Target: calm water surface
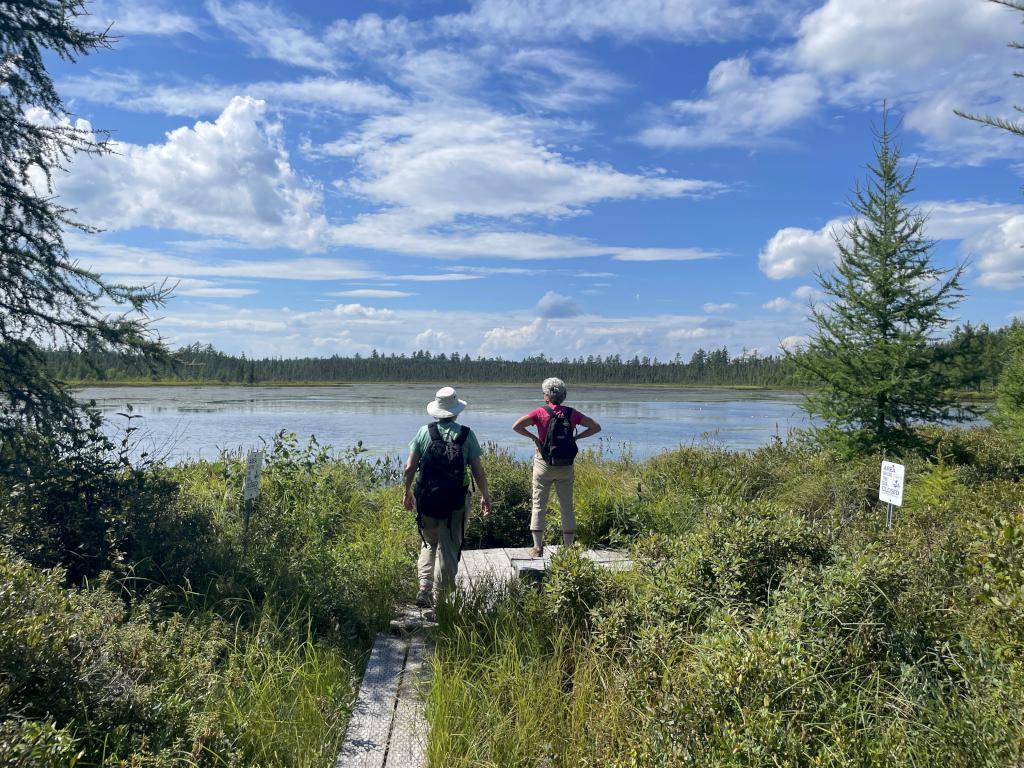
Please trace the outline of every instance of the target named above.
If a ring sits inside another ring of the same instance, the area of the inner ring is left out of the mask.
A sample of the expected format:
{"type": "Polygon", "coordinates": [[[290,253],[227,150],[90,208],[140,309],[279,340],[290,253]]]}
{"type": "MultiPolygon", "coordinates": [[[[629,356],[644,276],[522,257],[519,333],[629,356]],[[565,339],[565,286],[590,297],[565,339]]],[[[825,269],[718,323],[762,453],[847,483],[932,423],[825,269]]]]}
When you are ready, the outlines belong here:
{"type": "MultiPolygon", "coordinates": [[[[220,450],[259,447],[281,429],[297,433],[303,440],[314,434],[320,443],[342,449],[353,446],[360,440],[373,456],[404,455],[408,442],[420,425],[430,420],[424,409],[436,387],[402,384],[358,384],[347,386],[315,387],[89,387],[77,393],[83,401],[93,400],[107,416],[116,435],[126,422],[115,414],[132,405],[143,447],[176,462],[191,458],[215,458],[220,450]]],[[[802,396],[796,392],[695,389],[580,387],[571,388],[568,404],[597,419],[604,428],[600,436],[585,443],[616,456],[627,450],[639,459],[681,445],[712,443],[741,451],[762,445],[778,434],[783,437],[792,428],[806,428],[810,422],[800,407],[802,396]]],[[[459,420],[472,427],[482,441],[491,441],[526,458],[533,446],[509,429],[516,417],[541,404],[539,387],[478,385],[459,388],[460,397],[470,404],[459,420]]]]}

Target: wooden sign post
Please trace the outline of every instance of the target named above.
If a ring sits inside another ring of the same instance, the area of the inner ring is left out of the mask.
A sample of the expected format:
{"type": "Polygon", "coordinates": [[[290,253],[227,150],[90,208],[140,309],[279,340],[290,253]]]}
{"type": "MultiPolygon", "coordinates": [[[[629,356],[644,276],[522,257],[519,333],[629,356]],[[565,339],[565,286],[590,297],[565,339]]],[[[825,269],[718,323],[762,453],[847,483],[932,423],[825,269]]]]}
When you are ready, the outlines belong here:
{"type": "Polygon", "coordinates": [[[879,492],[879,499],[887,503],[886,527],[891,529],[893,520],[893,506],[901,506],[904,484],[905,466],[883,460],[881,467],[881,474],[879,492]]]}
{"type": "Polygon", "coordinates": [[[243,532],[247,543],[251,513],[254,502],[259,493],[259,484],[263,460],[263,451],[252,451],[247,454],[246,473],[243,490],[243,532]]]}

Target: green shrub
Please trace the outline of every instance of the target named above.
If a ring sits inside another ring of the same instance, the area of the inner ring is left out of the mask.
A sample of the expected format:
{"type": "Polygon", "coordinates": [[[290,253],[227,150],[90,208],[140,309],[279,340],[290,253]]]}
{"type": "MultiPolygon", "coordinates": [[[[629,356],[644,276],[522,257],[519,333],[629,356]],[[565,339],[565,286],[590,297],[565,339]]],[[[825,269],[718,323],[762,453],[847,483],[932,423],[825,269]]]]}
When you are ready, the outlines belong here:
{"type": "Polygon", "coordinates": [[[681,448],[640,465],[582,461],[582,516],[593,524],[588,533],[611,540],[615,516],[625,508],[639,535],[632,544],[633,569],[627,573],[604,573],[569,550],[554,559],[548,583],[539,593],[502,593],[470,610],[443,612],[429,705],[431,760],[440,765],[510,764],[576,766],[765,766],[1016,765],[1024,738],[1024,668],[1022,658],[1024,490],[1015,478],[1015,449],[988,432],[941,434],[942,452],[908,456],[906,501],[888,530],[877,494],[879,456],[841,462],[831,455],[797,443],[772,445],[749,455],[681,448]]]}
{"type": "Polygon", "coordinates": [[[483,459],[492,500],[492,515],[484,520],[474,509],[466,530],[465,547],[473,549],[481,548],[529,546],[531,542],[529,524],[532,506],[532,465],[527,462],[516,460],[507,452],[499,450],[488,450],[483,459]]]}
{"type": "MultiPolygon", "coordinates": [[[[1,719],[38,719],[43,737],[57,736],[45,726],[51,722],[62,733],[79,740],[83,764],[95,763],[102,753],[110,759],[172,751],[188,741],[188,732],[196,713],[195,703],[210,694],[210,676],[223,645],[217,625],[197,628],[176,617],[153,624],[144,606],[130,613],[116,596],[103,588],[80,590],[63,588],[64,575],[59,570],[40,571],[6,551],[0,557],[0,685],[1,719]]],[[[56,744],[72,743],[58,738],[56,744]]]]}
{"type": "Polygon", "coordinates": [[[131,463],[132,448],[127,439],[118,448],[100,432],[99,415],[90,412],[90,422],[78,430],[67,433],[27,432],[19,442],[14,454],[0,446],[0,492],[5,500],[0,507],[0,543],[40,568],[60,567],[70,583],[79,584],[123,563],[131,541],[131,529],[136,522],[160,520],[159,512],[174,493],[173,485],[145,459],[138,467],[131,463]]]}
{"type": "Polygon", "coordinates": [[[77,741],[66,729],[58,728],[53,722],[42,722],[20,719],[0,720],[0,768],[24,768],[31,766],[38,768],[74,768],[84,752],[78,748],[77,741]]]}

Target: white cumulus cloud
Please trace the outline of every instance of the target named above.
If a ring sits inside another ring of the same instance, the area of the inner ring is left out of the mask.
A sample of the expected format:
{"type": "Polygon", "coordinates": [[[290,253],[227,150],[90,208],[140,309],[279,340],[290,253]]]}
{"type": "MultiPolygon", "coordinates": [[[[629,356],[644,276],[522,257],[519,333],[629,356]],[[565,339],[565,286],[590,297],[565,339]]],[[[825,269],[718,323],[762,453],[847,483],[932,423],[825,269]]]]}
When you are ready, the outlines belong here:
{"type": "Polygon", "coordinates": [[[217,120],[171,130],[164,143],[145,146],[117,142],[114,155],[78,158],[68,174],[58,178],[58,193],[78,210],[83,219],[111,230],[145,227],[174,229],[199,234],[230,237],[253,244],[282,245],[299,249],[322,249],[327,224],[320,210],[322,196],[319,187],[294,171],[281,141],[281,125],[266,120],[264,102],[245,97],[233,99],[217,120]]]}
{"type": "Polygon", "coordinates": [[[802,276],[821,268],[826,268],[833,264],[838,255],[833,233],[840,234],[847,219],[833,219],[816,231],[798,227],[787,227],[779,230],[761,250],[758,260],[761,271],[773,279],[802,276]]]}
{"type": "Polygon", "coordinates": [[[573,298],[556,293],[552,291],[547,291],[536,304],[536,309],[540,317],[547,318],[563,318],[574,317],[582,314],[582,310],[573,298]]]}
{"type": "Polygon", "coordinates": [[[538,342],[546,326],[543,318],[538,318],[525,325],[509,327],[505,326],[495,327],[487,331],[484,335],[480,349],[483,354],[505,354],[511,352],[521,352],[535,346],[538,342]]]}
{"type": "Polygon", "coordinates": [[[779,312],[790,312],[802,309],[800,305],[784,297],[775,297],[761,306],[767,310],[779,312]]]}
{"type": "Polygon", "coordinates": [[[1024,288],[1024,215],[1019,214],[1010,217],[983,234],[969,241],[967,246],[978,254],[979,283],[987,287],[1002,290],[1010,290],[1024,288]]]}
{"type": "Polygon", "coordinates": [[[791,335],[784,338],[779,342],[778,347],[781,351],[793,352],[805,348],[810,342],[810,337],[805,335],[791,335]]]}

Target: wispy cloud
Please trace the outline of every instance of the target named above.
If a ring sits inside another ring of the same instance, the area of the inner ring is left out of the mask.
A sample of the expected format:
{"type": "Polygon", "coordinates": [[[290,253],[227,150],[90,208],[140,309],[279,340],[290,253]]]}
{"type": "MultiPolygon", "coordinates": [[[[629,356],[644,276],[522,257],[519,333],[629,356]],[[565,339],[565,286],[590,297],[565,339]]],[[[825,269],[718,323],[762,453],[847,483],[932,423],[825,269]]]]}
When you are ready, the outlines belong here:
{"type": "Polygon", "coordinates": [[[218,0],[208,0],[206,7],[211,16],[218,25],[248,45],[254,54],[274,59],[292,65],[319,70],[334,71],[337,66],[332,49],[299,19],[288,15],[269,4],[248,1],[231,3],[218,0]]]}
{"type": "Polygon", "coordinates": [[[638,138],[644,144],[661,147],[688,148],[723,145],[759,145],[782,129],[813,113],[817,108],[821,94],[821,87],[813,75],[802,72],[772,76],[753,75],[749,59],[741,57],[720,62],[709,73],[705,99],[675,101],[657,117],[653,124],[642,131],[638,138]]]}
{"type": "Polygon", "coordinates": [[[329,77],[310,77],[289,81],[268,81],[230,84],[203,82],[178,83],[152,82],[133,72],[94,72],[88,75],[63,78],[60,84],[61,92],[67,97],[134,111],[194,117],[220,114],[235,97],[242,96],[263,100],[280,109],[311,110],[344,113],[377,113],[394,109],[402,102],[388,86],[364,81],[329,77]]]}
{"type": "Polygon", "coordinates": [[[519,93],[520,99],[529,104],[553,111],[570,111],[609,100],[617,92],[627,87],[627,82],[618,75],[597,66],[577,53],[560,49],[542,48],[532,48],[517,51],[504,63],[503,70],[514,75],[521,83],[519,93]]]}
{"type": "Polygon", "coordinates": [[[369,298],[384,299],[403,298],[417,295],[414,293],[396,290],[376,289],[353,289],[349,290],[329,293],[330,296],[358,298],[369,298]]]}
{"type": "Polygon", "coordinates": [[[725,312],[736,309],[737,305],[734,303],[721,303],[707,302],[702,305],[703,310],[707,313],[711,314],[725,312]]]}
{"type": "Polygon", "coordinates": [[[723,254],[722,252],[697,248],[621,248],[614,251],[613,257],[619,261],[639,262],[658,261],[688,261],[720,258],[723,254]]]}
{"type": "Polygon", "coordinates": [[[79,20],[83,27],[94,30],[105,30],[109,28],[113,36],[172,36],[184,34],[198,34],[199,26],[196,20],[190,16],[167,8],[167,3],[138,0],[94,0],[87,5],[89,14],[79,20]]]}
{"type": "Polygon", "coordinates": [[[699,0],[634,0],[628,3],[617,0],[476,0],[469,12],[436,19],[435,24],[441,30],[453,34],[471,33],[488,39],[561,40],[572,38],[587,40],[598,37],[628,40],[649,38],[679,41],[725,40],[744,36],[759,25],[776,18],[772,3],[765,2],[739,3],[728,0],[710,3],[699,0]]]}

